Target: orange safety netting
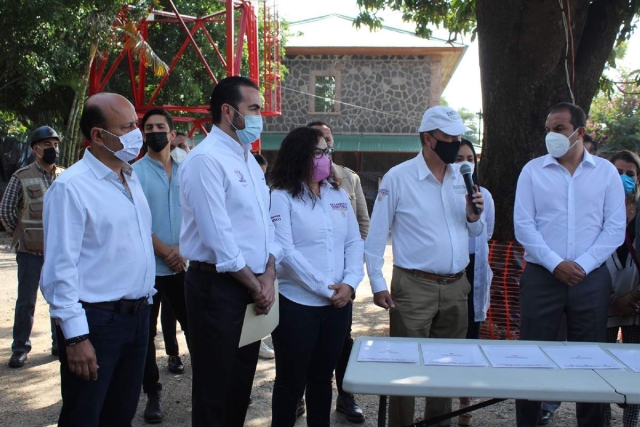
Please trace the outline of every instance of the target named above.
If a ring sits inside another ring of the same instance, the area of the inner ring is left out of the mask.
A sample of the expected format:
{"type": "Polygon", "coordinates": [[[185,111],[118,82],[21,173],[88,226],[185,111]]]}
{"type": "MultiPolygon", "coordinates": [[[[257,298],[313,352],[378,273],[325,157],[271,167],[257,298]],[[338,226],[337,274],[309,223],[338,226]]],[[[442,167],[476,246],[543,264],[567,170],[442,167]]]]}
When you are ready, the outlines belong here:
{"type": "Polygon", "coordinates": [[[524,250],[520,244],[516,242],[501,243],[494,241],[489,241],[489,263],[494,275],[491,287],[491,299],[486,321],[481,324],[480,339],[514,340],[519,337],[520,312],[519,297],[519,289],[520,277],[524,267],[524,250]]]}

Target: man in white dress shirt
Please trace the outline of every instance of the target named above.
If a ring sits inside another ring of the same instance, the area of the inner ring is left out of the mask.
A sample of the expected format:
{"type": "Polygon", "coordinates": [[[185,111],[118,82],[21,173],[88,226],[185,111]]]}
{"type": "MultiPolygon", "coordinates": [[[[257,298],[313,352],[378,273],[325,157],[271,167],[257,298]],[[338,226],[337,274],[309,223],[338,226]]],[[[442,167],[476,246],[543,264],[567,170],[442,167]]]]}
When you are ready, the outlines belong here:
{"type": "MultiPolygon", "coordinates": [[[[550,109],[545,125],[547,131],[546,144],[549,154],[535,159],[525,165],[518,180],[514,210],[515,238],[523,245],[527,263],[520,282],[520,298],[521,312],[520,339],[554,341],[558,338],[562,315],[566,315],[566,332],[568,341],[591,342],[605,342],[611,280],[604,261],[624,242],[626,215],[623,186],[616,168],[607,160],[592,156],[583,147],[586,120],[585,113],[579,107],[569,103],[561,103],[550,109]]],[[[604,422],[604,404],[577,403],[576,412],[579,427],[601,427],[604,422]]],[[[538,424],[541,402],[517,400],[516,405],[517,423],[519,427],[531,427],[538,424]]]]}
{"type": "Polygon", "coordinates": [[[119,94],[102,93],[91,96],[85,105],[80,124],[83,134],[91,143],[83,158],[58,177],[44,197],[44,264],[41,277],[41,289],[50,307],[51,316],[56,322],[61,370],[62,407],[58,426],[129,426],[135,414],[139,398],[147,345],[150,297],[154,293],[155,263],[151,234],[151,214],[139,181],[127,162],[133,160],[138,154],[142,145],[142,135],[137,127],[137,116],[133,105],[119,94]]]}
{"type": "MultiPolygon", "coordinates": [[[[383,178],[372,215],[369,234],[365,244],[365,257],[375,304],[390,311],[390,336],[404,337],[465,338],[467,328],[467,296],[471,288],[464,271],[469,262],[469,236],[479,236],[484,226],[480,218],[483,207],[482,195],[476,187],[473,200],[469,199],[463,179],[455,162],[460,145],[460,135],[469,131],[456,111],[448,107],[438,106],[426,110],[419,128],[422,150],[416,157],[393,168],[383,178]],[[382,270],[389,229],[392,235],[394,265],[390,295],[382,270]],[[474,212],[472,202],[476,205],[479,213],[474,212]]],[[[414,419],[415,399],[411,397],[391,397],[389,411],[389,423],[391,427],[411,425],[414,419]]],[[[451,412],[451,398],[428,398],[424,417],[429,418],[451,412]]],[[[445,420],[437,426],[450,426],[450,420],[445,420]]]]}
{"type": "Polygon", "coordinates": [[[269,192],[262,170],[250,152],[252,142],[257,140],[262,130],[261,99],[258,87],[251,80],[241,77],[230,77],[220,81],[213,90],[210,101],[213,126],[210,134],[191,152],[181,166],[179,175],[183,221],[180,239],[181,254],[190,262],[186,277],[185,290],[190,333],[189,337],[193,374],[193,397],[192,422],[194,427],[207,426],[243,427],[257,362],[260,341],[238,348],[247,304],[255,302],[258,314],[267,314],[275,301],[274,283],[276,261],[282,257],[282,251],[275,241],[274,228],[269,215],[269,192]]]}

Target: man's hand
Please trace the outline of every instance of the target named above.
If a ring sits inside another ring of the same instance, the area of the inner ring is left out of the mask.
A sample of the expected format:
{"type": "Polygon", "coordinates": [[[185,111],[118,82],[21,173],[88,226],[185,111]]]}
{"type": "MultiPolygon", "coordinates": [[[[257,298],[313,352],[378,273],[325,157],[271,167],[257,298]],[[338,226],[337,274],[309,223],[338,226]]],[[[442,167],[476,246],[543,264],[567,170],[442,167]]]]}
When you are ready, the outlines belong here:
{"type": "Polygon", "coordinates": [[[253,298],[256,302],[256,313],[267,315],[274,304],[276,299],[274,283],[275,277],[271,274],[266,273],[256,277],[261,286],[260,292],[253,298]]]}
{"type": "Polygon", "coordinates": [[[572,261],[563,261],[554,269],[553,273],[556,278],[560,281],[570,286],[574,286],[581,282],[587,276],[581,266],[576,263],[572,261]]]}
{"type": "Polygon", "coordinates": [[[618,296],[613,294],[611,301],[611,306],[614,317],[615,316],[625,317],[640,313],[640,307],[639,303],[635,300],[633,296],[633,291],[623,296],[618,296]]]}
{"type": "Polygon", "coordinates": [[[374,293],[374,304],[378,306],[387,310],[391,308],[395,308],[395,304],[388,291],[386,290],[374,293]]]}
{"type": "Polygon", "coordinates": [[[186,265],[186,261],[181,257],[178,246],[171,246],[169,252],[164,255],[164,260],[166,264],[172,271],[179,272],[183,271],[186,265]]]}
{"type": "Polygon", "coordinates": [[[350,285],[343,283],[331,285],[330,284],[329,289],[335,290],[334,295],[330,298],[331,304],[336,308],[341,308],[351,302],[351,297],[354,291],[350,285]]]}
{"type": "Polygon", "coordinates": [[[70,372],[78,376],[87,381],[91,379],[95,381],[98,377],[98,368],[96,354],[94,348],[88,339],[73,346],[67,346],[66,349],[67,358],[70,372]]]}
{"type": "Polygon", "coordinates": [[[477,185],[475,185],[475,193],[473,194],[473,198],[470,199],[469,194],[465,195],[466,199],[466,206],[467,222],[473,223],[479,220],[484,209],[484,200],[482,194],[479,189],[477,185]],[[480,214],[475,214],[473,208],[474,204],[479,210],[480,214]]]}

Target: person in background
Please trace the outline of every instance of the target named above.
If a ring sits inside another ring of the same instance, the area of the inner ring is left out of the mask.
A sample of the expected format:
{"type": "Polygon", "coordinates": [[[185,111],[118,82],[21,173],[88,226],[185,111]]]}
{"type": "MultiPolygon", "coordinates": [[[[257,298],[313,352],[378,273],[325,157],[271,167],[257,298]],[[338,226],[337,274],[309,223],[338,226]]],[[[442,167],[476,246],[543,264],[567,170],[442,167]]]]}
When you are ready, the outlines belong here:
{"type": "MultiPolygon", "coordinates": [[[[484,199],[485,209],[481,216],[485,223],[485,227],[480,235],[475,237],[469,237],[469,254],[470,262],[466,269],[467,278],[472,286],[467,299],[468,317],[467,339],[478,339],[480,334],[480,326],[486,318],[490,303],[490,288],[493,276],[489,263],[489,247],[488,242],[492,237],[495,221],[495,211],[493,199],[489,191],[483,187],[479,186],[477,167],[478,161],[473,145],[469,140],[462,138],[461,145],[456,161],[457,164],[466,164],[470,166],[474,183],[478,185],[484,199]]],[[[470,426],[472,422],[472,413],[466,413],[458,417],[458,426],[470,426]]],[[[460,409],[470,406],[472,400],[468,397],[460,397],[460,409]]]]}
{"type": "Polygon", "coordinates": [[[171,142],[171,157],[178,162],[182,162],[190,151],[191,149],[189,142],[188,136],[183,132],[176,132],[176,136],[171,142]]]}
{"type": "Polygon", "coordinates": [[[130,426],[138,406],[148,343],[150,305],[154,292],[155,263],[152,239],[152,221],[150,209],[137,176],[128,163],[139,155],[144,140],[137,124],[138,118],[134,107],[128,100],[117,94],[102,92],[89,97],[84,106],[80,122],[82,133],[91,144],[81,161],[77,162],[55,180],[44,198],[44,262],[41,278],[42,293],[49,304],[51,316],[56,320],[59,347],[62,405],[58,426],[130,426]]]}
{"type": "Polygon", "coordinates": [[[596,156],[598,151],[598,143],[589,135],[585,133],[584,137],[583,138],[583,143],[584,147],[592,156],[596,156]]]}
{"type": "MultiPolygon", "coordinates": [[[[349,357],[353,346],[352,323],[353,305],[350,305],[348,331],[340,358],[336,367],[335,375],[338,394],[336,401],[336,411],[344,415],[347,420],[354,423],[363,423],[365,419],[363,412],[357,403],[354,395],[343,390],[342,385],[349,357]]],[[[341,187],[348,195],[355,213],[362,239],[366,240],[369,230],[369,217],[366,200],[363,192],[359,176],[350,169],[332,162],[332,169],[337,178],[341,183],[341,187]]],[[[320,121],[315,121],[306,125],[319,129],[323,134],[329,150],[329,157],[333,159],[333,153],[335,153],[335,141],[331,129],[327,123],[320,121]]],[[[299,404],[297,413],[300,417],[304,412],[304,400],[302,399],[299,404]]],[[[356,296],[355,291],[352,296],[352,301],[355,301],[356,296]]]]}
{"type": "MultiPolygon", "coordinates": [[[[22,367],[27,361],[31,346],[30,336],[32,331],[40,277],[44,260],[43,253],[43,239],[42,210],[44,197],[53,182],[65,169],[56,165],[60,138],[55,130],[48,126],[42,126],[33,131],[28,141],[35,156],[35,162],[17,170],[11,177],[0,203],[0,219],[6,231],[12,235],[11,249],[15,250],[18,269],[18,281],[13,330],[12,354],[7,365],[12,368],[22,367]]],[[[51,354],[56,357],[59,353],[54,323],[51,319],[51,337],[52,343],[51,354]]]]}
{"type": "Polygon", "coordinates": [[[161,301],[169,302],[164,308],[170,307],[180,323],[188,340],[188,327],[184,287],[186,262],[180,253],[179,240],[182,221],[182,214],[180,206],[180,188],[178,184],[179,163],[170,157],[170,142],[175,136],[173,117],[162,108],[154,108],[145,113],[140,124],[148,151],[145,156],[132,165],[139,178],[142,189],[148,201],[152,217],[152,238],[156,261],[155,286],[156,292],[150,314],[148,347],[143,378],[143,390],[148,399],[143,416],[147,423],[158,423],[162,421],[161,395],[162,385],[159,381],[160,377],[156,359],[155,337],[157,332],[157,323],[161,301]]]}
{"type": "MultiPolygon", "coordinates": [[[[275,359],[275,353],[273,350],[263,339],[260,344],[259,357],[266,359],[275,359]]],[[[266,176],[268,166],[268,162],[261,154],[257,153],[253,153],[255,159],[265,175],[266,176]]]]}
{"type": "MultiPolygon", "coordinates": [[[[640,194],[640,158],[635,154],[629,151],[623,150],[613,155],[610,160],[619,172],[625,191],[625,201],[627,222],[625,242],[605,261],[612,278],[611,301],[607,326],[607,342],[616,343],[620,329],[622,329],[622,343],[640,344],[640,312],[639,308],[640,298],[640,278],[638,260],[633,244],[638,232],[636,228],[637,207],[640,194]]],[[[636,427],[638,423],[640,405],[629,404],[624,406],[623,413],[623,427],[636,427]]],[[[606,405],[605,416],[607,427],[611,422],[611,412],[610,405],[606,405]]]]}
{"type": "Polygon", "coordinates": [[[283,250],[284,255],[277,272],[279,284],[280,322],[272,334],[276,356],[276,374],[272,404],[272,427],[291,427],[295,425],[299,399],[306,387],[307,426],[329,426],[332,400],[332,376],[343,347],[349,319],[351,296],[364,276],[363,263],[363,245],[355,215],[348,197],[332,172],[328,146],[320,130],[309,127],[301,127],[293,130],[284,139],[272,172],[271,218],[276,228],[276,238],[283,250]]]}
{"type": "MultiPolygon", "coordinates": [[[[568,341],[581,342],[606,342],[607,328],[607,315],[611,278],[604,263],[624,240],[626,222],[623,185],[615,168],[609,161],[591,155],[584,149],[582,141],[585,132],[586,116],[582,108],[570,103],[560,103],[550,108],[545,124],[547,132],[545,142],[548,154],[532,160],[525,165],[518,179],[514,209],[514,224],[515,238],[524,246],[526,264],[520,280],[520,305],[521,311],[520,340],[553,341],[558,339],[564,314],[568,341]]],[[[604,423],[604,405],[599,403],[576,403],[576,415],[579,427],[601,427],[604,423]]],[[[517,427],[534,427],[540,422],[541,402],[517,399],[516,404],[517,427]]]]}

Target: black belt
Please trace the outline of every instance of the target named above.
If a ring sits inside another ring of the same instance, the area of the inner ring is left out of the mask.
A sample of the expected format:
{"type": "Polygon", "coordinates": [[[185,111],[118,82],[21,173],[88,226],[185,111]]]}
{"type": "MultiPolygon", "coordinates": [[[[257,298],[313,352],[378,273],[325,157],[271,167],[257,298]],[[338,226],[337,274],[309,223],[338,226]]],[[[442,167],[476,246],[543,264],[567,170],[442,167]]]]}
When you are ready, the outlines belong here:
{"type": "Polygon", "coordinates": [[[127,299],[123,299],[116,301],[102,302],[92,303],[80,301],[83,306],[103,309],[122,314],[135,315],[145,309],[149,305],[147,296],[135,300],[127,299]]]}
{"type": "Polygon", "coordinates": [[[460,279],[463,275],[464,271],[459,272],[455,274],[447,275],[440,275],[433,273],[426,272],[419,270],[415,270],[403,268],[396,265],[393,266],[397,268],[409,274],[410,274],[414,277],[418,277],[422,278],[442,284],[449,284],[454,282],[460,279]]]}
{"type": "Polygon", "coordinates": [[[189,269],[201,270],[203,271],[217,273],[217,270],[215,264],[207,263],[208,262],[194,261],[189,261],[189,269]]]}

